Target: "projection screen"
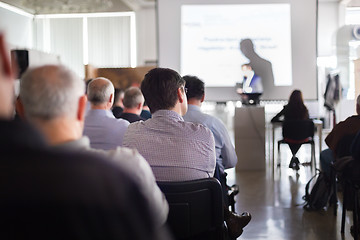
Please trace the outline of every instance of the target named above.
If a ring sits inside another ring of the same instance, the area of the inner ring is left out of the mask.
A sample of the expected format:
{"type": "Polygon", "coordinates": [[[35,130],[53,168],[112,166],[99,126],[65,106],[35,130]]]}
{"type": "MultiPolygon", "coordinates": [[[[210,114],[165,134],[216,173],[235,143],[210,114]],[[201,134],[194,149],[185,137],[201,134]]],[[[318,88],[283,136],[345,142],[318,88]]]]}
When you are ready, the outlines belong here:
{"type": "Polygon", "coordinates": [[[182,75],[196,75],[206,83],[206,100],[215,101],[239,100],[240,98],[235,90],[235,85],[243,80],[241,64],[250,63],[253,67],[256,74],[261,76],[263,82],[264,90],[261,100],[287,100],[293,89],[301,89],[305,100],[317,100],[316,42],[316,1],[308,0],[277,1],[233,0],[157,0],[158,24],[158,54],[160,67],[168,67],[176,70],[182,75]]]}

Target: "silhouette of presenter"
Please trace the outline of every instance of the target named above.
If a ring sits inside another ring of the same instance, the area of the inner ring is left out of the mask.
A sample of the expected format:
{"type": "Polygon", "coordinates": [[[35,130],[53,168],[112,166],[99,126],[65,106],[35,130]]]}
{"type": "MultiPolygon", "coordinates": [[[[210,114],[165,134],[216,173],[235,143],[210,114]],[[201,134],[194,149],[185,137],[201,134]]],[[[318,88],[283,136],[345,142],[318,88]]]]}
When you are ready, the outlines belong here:
{"type": "Polygon", "coordinates": [[[253,43],[251,39],[243,39],[240,43],[240,49],[243,54],[249,61],[248,65],[251,66],[251,67],[255,74],[259,76],[260,77],[262,81],[263,93],[266,94],[266,89],[270,89],[275,86],[274,85],[274,78],[273,73],[272,66],[271,62],[267,60],[260,57],[255,51],[253,43]]]}

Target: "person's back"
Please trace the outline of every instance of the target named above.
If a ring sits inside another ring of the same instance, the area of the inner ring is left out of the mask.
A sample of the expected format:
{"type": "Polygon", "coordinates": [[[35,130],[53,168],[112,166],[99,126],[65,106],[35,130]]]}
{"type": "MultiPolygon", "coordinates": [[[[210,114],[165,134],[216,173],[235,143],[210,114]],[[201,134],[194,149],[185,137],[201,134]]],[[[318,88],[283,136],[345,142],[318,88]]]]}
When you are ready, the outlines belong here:
{"type": "Polygon", "coordinates": [[[88,86],[88,98],[91,103],[91,108],[86,115],[84,129],[84,135],[88,136],[91,142],[91,147],[99,149],[107,150],[116,148],[118,146],[122,146],[123,137],[128,126],[129,122],[123,119],[116,119],[110,110],[113,104],[114,94],[114,88],[112,84],[108,79],[102,78],[96,78],[91,81],[88,86]]]}
{"type": "MultiPolygon", "coordinates": [[[[356,100],[356,110],[357,114],[349,117],[345,120],[340,122],[334,126],[332,130],[325,139],[325,143],[327,144],[329,148],[321,151],[320,156],[320,162],[321,168],[329,177],[330,173],[330,167],[331,163],[335,161],[335,157],[339,154],[338,149],[341,141],[351,141],[349,139],[345,140],[344,137],[354,137],[359,130],[360,132],[360,94],[356,100]]],[[[348,150],[344,152],[350,151],[349,145],[344,149],[348,150]]],[[[348,145],[347,143],[344,144],[348,145]]]]}
{"type": "Polygon", "coordinates": [[[0,177],[0,190],[1,194],[0,203],[0,228],[2,239],[27,239],[32,238],[43,239],[158,239],[163,233],[154,223],[152,214],[143,195],[139,191],[137,186],[127,173],[111,163],[93,155],[52,151],[44,149],[29,147],[17,144],[15,152],[12,148],[1,149],[1,157],[0,168],[4,170],[0,177]]]}
{"type": "MultiPolygon", "coordinates": [[[[212,177],[214,176],[215,164],[216,159],[214,137],[209,129],[201,125],[183,121],[182,117],[187,111],[187,102],[185,82],[178,73],[171,69],[155,68],[147,73],[141,85],[141,90],[148,105],[152,113],[152,118],[147,120],[130,124],[124,138],[124,146],[136,148],[145,158],[150,164],[152,168],[157,181],[184,181],[212,177]]],[[[251,219],[250,213],[243,213],[241,216],[230,212],[224,205],[224,219],[227,223],[229,236],[235,239],[243,232],[242,228],[248,224],[251,219]]]]}
{"type": "Polygon", "coordinates": [[[169,110],[159,110],[153,114],[150,120],[132,123],[129,127],[124,138],[124,146],[137,149],[144,158],[149,162],[157,181],[178,181],[191,180],[212,177],[215,166],[215,156],[213,146],[214,140],[210,130],[198,124],[184,122],[181,116],[174,112],[169,110]]]}
{"type": "Polygon", "coordinates": [[[187,76],[189,75],[183,77],[186,82],[186,86],[188,90],[187,94],[188,102],[188,111],[184,116],[184,120],[187,121],[201,124],[210,129],[214,136],[215,142],[216,157],[217,163],[220,171],[223,175],[224,170],[235,166],[237,162],[237,156],[229,135],[225,126],[218,118],[202,112],[201,109],[201,105],[205,98],[205,83],[195,76],[187,76]]]}
{"type": "Polygon", "coordinates": [[[285,105],[283,109],[271,119],[271,122],[276,122],[281,121],[282,116],[284,119],[284,121],[289,120],[304,120],[309,119],[309,113],[307,108],[304,104],[302,94],[300,90],[294,90],[291,94],[287,105],[285,105]]]}
{"type": "Polygon", "coordinates": [[[181,181],[212,177],[215,169],[215,154],[214,139],[210,130],[201,125],[187,122],[184,122],[182,116],[187,112],[187,103],[185,89],[184,90],[185,82],[178,73],[170,69],[155,68],[147,73],[141,85],[141,90],[148,105],[152,113],[152,118],[144,122],[137,122],[130,125],[124,137],[124,146],[137,149],[144,158],[149,162],[157,181],[181,181]]]}
{"type": "Polygon", "coordinates": [[[130,123],[123,119],[116,119],[109,110],[103,110],[91,109],[87,114],[85,120],[84,130],[83,134],[89,137],[91,143],[91,147],[93,148],[107,150],[114,149],[119,146],[122,146],[123,140],[124,135],[127,128],[130,123]]]}

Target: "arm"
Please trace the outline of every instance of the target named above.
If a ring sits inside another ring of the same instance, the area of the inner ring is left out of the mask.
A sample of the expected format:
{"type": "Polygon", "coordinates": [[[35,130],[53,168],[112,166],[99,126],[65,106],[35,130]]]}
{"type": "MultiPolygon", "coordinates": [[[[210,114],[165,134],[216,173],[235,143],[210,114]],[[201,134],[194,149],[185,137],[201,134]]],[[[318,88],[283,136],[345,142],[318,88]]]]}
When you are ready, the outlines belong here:
{"type": "Polygon", "coordinates": [[[238,159],[236,154],[235,149],[231,141],[230,137],[224,124],[219,120],[217,120],[217,124],[215,126],[212,130],[214,134],[215,141],[219,141],[219,144],[221,148],[221,152],[222,164],[224,167],[226,169],[235,167],[236,164],[238,159]]]}
{"type": "Polygon", "coordinates": [[[271,122],[280,122],[281,121],[280,118],[281,117],[285,114],[285,107],[287,106],[284,106],[282,110],[275,116],[271,119],[271,122]]]}

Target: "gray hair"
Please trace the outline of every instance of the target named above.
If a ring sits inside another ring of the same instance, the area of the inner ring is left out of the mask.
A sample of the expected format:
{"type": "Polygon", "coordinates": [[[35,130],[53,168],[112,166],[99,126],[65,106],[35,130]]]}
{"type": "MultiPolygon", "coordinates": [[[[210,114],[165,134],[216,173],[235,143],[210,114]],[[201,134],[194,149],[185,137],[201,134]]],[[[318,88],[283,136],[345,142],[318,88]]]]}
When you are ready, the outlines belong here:
{"type": "Polygon", "coordinates": [[[134,108],[138,106],[138,104],[142,103],[144,102],[144,98],[142,94],[140,89],[137,87],[131,87],[126,90],[124,95],[123,102],[124,107],[129,108],[134,108]]]}
{"type": "Polygon", "coordinates": [[[101,77],[100,77],[93,79],[89,84],[87,89],[88,99],[93,105],[100,105],[109,101],[111,94],[114,96],[114,87],[112,83],[109,79],[101,77]]]}
{"type": "Polygon", "coordinates": [[[25,115],[30,118],[39,118],[48,120],[63,116],[74,117],[76,116],[78,108],[78,103],[79,99],[85,92],[85,82],[77,76],[71,70],[64,66],[60,65],[46,65],[44,66],[28,69],[22,77],[20,83],[20,98],[24,107],[25,115]]]}

